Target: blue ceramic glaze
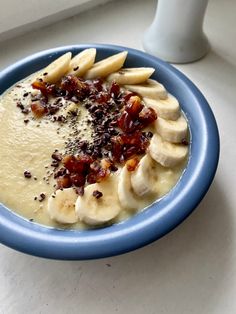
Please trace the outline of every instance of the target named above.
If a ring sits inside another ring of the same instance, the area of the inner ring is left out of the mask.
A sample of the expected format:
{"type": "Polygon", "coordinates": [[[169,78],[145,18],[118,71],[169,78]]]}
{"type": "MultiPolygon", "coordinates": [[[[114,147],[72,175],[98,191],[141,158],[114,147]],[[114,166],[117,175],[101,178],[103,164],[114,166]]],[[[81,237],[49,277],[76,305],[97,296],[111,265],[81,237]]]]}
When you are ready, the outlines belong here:
{"type": "Polygon", "coordinates": [[[214,177],[219,157],[219,134],[214,116],[205,98],[197,88],[187,77],[170,65],[154,57],[140,51],[124,47],[109,45],[91,44],[93,45],[79,45],[62,47],[40,52],[30,56],[12,65],[0,73],[0,94],[21,79],[42,68],[64,53],[70,51],[74,54],[88,47],[95,47],[97,51],[97,60],[102,59],[115,53],[125,50],[129,51],[125,66],[130,67],[150,66],[156,69],[153,78],[161,82],[171,94],[177,97],[188,120],[191,136],[190,158],[186,169],[176,186],[162,199],[126,221],[101,229],[80,231],[72,230],[60,230],[43,226],[26,220],[0,204],[0,242],[19,251],[37,256],[56,259],[69,260],[91,259],[111,256],[127,252],[143,246],[161,237],[170,231],[183,221],[196,207],[206,193],[214,177]]]}

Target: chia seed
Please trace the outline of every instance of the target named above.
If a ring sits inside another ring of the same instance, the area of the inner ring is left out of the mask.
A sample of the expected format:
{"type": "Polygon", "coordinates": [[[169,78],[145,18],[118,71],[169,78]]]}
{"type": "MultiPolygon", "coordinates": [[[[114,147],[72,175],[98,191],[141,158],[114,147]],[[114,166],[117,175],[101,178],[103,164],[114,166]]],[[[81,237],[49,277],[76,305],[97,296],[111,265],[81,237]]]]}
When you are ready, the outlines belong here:
{"type": "Polygon", "coordinates": [[[24,177],[28,179],[32,177],[31,172],[27,170],[25,170],[24,173],[24,177]]]}

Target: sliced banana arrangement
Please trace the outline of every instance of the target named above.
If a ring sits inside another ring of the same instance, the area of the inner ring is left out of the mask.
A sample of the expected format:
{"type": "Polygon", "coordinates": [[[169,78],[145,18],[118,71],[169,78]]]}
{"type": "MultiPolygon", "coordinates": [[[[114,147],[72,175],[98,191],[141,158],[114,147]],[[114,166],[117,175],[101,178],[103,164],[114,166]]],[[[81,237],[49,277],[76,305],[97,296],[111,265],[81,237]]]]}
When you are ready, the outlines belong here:
{"type": "MultiPolygon", "coordinates": [[[[149,112],[155,112],[157,116],[150,126],[144,128],[144,132],[151,134],[146,152],[138,156],[138,161],[136,166],[130,170],[126,162],[116,164],[118,171],[107,178],[97,182],[83,185],[83,194],[77,195],[74,188],[59,189],[48,198],[48,213],[51,219],[62,224],[76,224],[77,222],[92,226],[101,226],[119,221],[120,214],[125,211],[131,215],[137,211],[145,204],[149,204],[159,197],[157,186],[159,178],[158,169],[161,169],[160,184],[167,185],[160,190],[168,191],[174,186],[183,172],[189,151],[188,142],[188,126],[186,118],[182,113],[178,99],[169,93],[163,85],[152,78],[155,69],[151,67],[141,67],[129,68],[125,65],[128,52],[123,51],[113,55],[109,55],[104,59],[100,60],[95,48],[88,48],[74,56],[69,52],[61,56],[50,64],[37,77],[49,84],[56,84],[65,75],[78,77],[80,81],[91,84],[92,80],[102,79],[103,84],[109,89],[113,83],[116,89],[119,84],[119,91],[125,91],[127,95],[131,92],[140,96],[141,105],[128,108],[126,113],[121,110],[123,121],[117,124],[123,132],[122,126],[128,130],[130,121],[127,117],[129,114],[143,121],[142,113],[149,112]],[[166,180],[162,178],[166,172],[166,180]]],[[[80,110],[82,104],[80,100],[75,103],[70,99],[62,111],[65,118],[80,110]]]]}

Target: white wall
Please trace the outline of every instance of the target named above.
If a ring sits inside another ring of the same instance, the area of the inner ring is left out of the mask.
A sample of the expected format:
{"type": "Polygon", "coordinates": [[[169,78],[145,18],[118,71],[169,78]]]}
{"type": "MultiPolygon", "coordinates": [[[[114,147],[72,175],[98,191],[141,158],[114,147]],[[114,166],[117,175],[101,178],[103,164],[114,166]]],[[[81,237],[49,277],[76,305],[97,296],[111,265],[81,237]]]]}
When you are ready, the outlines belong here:
{"type": "Polygon", "coordinates": [[[1,9],[0,12],[0,41],[10,38],[25,32],[32,28],[34,29],[73,15],[97,5],[110,1],[111,0],[0,0],[1,9]]]}

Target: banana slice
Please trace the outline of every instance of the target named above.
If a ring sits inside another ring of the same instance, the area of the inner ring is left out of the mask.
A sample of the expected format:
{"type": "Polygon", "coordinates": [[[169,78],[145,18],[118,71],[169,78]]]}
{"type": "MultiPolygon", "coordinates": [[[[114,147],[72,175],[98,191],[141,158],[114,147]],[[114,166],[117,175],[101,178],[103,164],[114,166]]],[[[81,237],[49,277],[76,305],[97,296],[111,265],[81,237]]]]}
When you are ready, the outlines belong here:
{"type": "Polygon", "coordinates": [[[76,223],[78,220],[77,216],[75,212],[75,203],[77,199],[78,195],[76,193],[73,188],[66,188],[68,189],[58,190],[56,191],[55,195],[50,196],[49,200],[48,201],[48,211],[50,218],[60,223],[71,224],[76,223]]]}
{"type": "Polygon", "coordinates": [[[71,56],[72,56],[71,52],[68,52],[57,59],[50,64],[41,72],[40,77],[44,81],[50,83],[54,83],[58,81],[63,75],[65,75],[69,68],[69,65],[71,60],[71,56]]]}
{"type": "Polygon", "coordinates": [[[184,139],[185,139],[187,135],[187,131],[188,127],[187,128],[187,123],[183,115],[181,115],[176,121],[168,120],[163,119],[159,117],[155,122],[155,128],[156,130],[161,136],[164,140],[174,143],[179,143],[184,139]]]}
{"type": "Polygon", "coordinates": [[[118,71],[123,65],[126,59],[128,53],[127,51],[123,51],[123,52],[113,55],[94,64],[92,68],[88,70],[85,74],[85,79],[93,79],[99,77],[105,77],[114,72],[118,71]]]}
{"type": "Polygon", "coordinates": [[[104,181],[89,185],[85,189],[83,196],[79,196],[76,202],[75,206],[77,215],[81,221],[83,221],[89,225],[100,225],[110,221],[116,217],[120,213],[121,209],[121,205],[120,205],[117,193],[117,185],[116,181],[113,176],[104,181]],[[97,199],[93,194],[94,191],[98,191],[102,193],[101,197],[97,199]]]}
{"type": "Polygon", "coordinates": [[[117,81],[115,82],[121,85],[128,84],[139,84],[144,82],[154,73],[155,69],[153,68],[143,67],[139,67],[141,68],[123,68],[117,72],[110,74],[107,78],[108,81],[117,81]]]}
{"type": "Polygon", "coordinates": [[[152,158],[163,166],[166,167],[173,167],[185,159],[188,153],[188,147],[184,145],[176,144],[171,143],[163,141],[161,137],[157,133],[156,135],[155,133],[150,142],[149,148],[149,152],[152,158]]]}
{"type": "Polygon", "coordinates": [[[96,49],[94,48],[90,48],[84,50],[75,56],[70,62],[69,67],[68,74],[70,74],[78,76],[83,76],[87,70],[89,70],[93,65],[95,60],[96,54],[96,49]]]}
{"type": "Polygon", "coordinates": [[[140,161],[135,171],[131,173],[131,184],[134,191],[137,195],[142,197],[143,196],[149,195],[155,193],[154,187],[154,183],[157,178],[156,174],[153,170],[153,160],[150,156],[149,154],[146,154],[140,161]]]}
{"type": "Polygon", "coordinates": [[[152,99],[144,97],[143,100],[144,101],[146,105],[151,107],[157,112],[158,116],[164,119],[171,120],[176,120],[179,118],[180,114],[180,108],[178,100],[173,96],[170,94],[167,95],[169,96],[165,99],[161,99],[157,100],[158,99],[152,99]]]}
{"type": "Polygon", "coordinates": [[[131,181],[131,172],[128,171],[126,166],[124,166],[121,171],[120,174],[118,184],[118,196],[121,206],[125,209],[131,210],[135,210],[138,209],[139,205],[139,201],[135,196],[132,190],[131,181]]]}
{"type": "Polygon", "coordinates": [[[135,92],[139,94],[143,97],[148,97],[152,99],[166,99],[167,97],[167,92],[163,85],[154,80],[150,79],[148,79],[145,84],[139,85],[125,85],[125,88],[131,91],[135,92]]]}

